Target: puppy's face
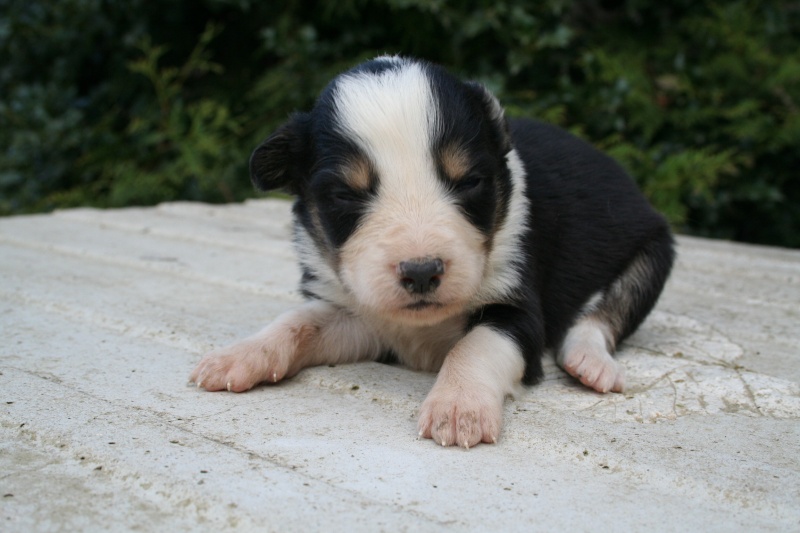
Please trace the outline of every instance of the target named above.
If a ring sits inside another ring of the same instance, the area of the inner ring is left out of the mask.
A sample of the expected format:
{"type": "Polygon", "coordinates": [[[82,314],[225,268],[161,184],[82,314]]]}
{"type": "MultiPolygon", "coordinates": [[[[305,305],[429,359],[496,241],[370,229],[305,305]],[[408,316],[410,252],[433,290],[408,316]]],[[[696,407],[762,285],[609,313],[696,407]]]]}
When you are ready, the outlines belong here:
{"type": "Polygon", "coordinates": [[[381,58],[336,78],[324,91],[311,114],[297,115],[256,150],[250,164],[254,182],[264,189],[287,184],[297,195],[297,234],[306,292],[385,319],[410,324],[432,324],[469,310],[486,279],[496,229],[505,221],[511,186],[505,157],[510,148],[500,105],[480,86],[462,83],[432,65],[393,58],[381,58]]]}

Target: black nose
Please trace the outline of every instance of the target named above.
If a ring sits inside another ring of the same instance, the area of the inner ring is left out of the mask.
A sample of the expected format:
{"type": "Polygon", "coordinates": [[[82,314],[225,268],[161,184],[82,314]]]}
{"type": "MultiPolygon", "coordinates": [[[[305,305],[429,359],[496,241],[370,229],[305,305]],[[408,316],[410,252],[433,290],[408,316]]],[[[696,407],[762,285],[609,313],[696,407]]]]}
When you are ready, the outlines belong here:
{"type": "Polygon", "coordinates": [[[400,262],[397,269],[401,284],[410,294],[423,294],[434,291],[441,284],[441,277],[444,273],[444,265],[441,259],[435,258],[419,258],[400,262]]]}

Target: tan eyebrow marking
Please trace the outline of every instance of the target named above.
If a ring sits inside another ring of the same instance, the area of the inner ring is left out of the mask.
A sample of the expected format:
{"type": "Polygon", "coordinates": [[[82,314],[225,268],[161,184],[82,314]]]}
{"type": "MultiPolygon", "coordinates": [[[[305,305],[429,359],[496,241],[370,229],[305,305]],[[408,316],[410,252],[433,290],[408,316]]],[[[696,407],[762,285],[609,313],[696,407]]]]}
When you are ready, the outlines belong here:
{"type": "Polygon", "coordinates": [[[342,172],[345,182],[354,189],[361,190],[368,190],[372,184],[373,176],[372,168],[368,161],[361,157],[353,159],[342,165],[342,172]]]}
{"type": "Polygon", "coordinates": [[[441,167],[445,174],[452,180],[457,181],[465,176],[469,171],[471,167],[471,162],[467,151],[460,146],[455,144],[447,145],[441,152],[440,157],[441,167]]]}

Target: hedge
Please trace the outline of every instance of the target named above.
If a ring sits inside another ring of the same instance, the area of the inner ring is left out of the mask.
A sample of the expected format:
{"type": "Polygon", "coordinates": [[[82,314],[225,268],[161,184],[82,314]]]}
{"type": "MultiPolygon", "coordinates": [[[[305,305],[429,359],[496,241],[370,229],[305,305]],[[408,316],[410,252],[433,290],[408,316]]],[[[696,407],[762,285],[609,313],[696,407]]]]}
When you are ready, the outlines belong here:
{"type": "Polygon", "coordinates": [[[0,0],[4,14],[0,29],[0,215],[35,212],[80,205],[102,206],[146,205],[169,200],[238,201],[253,195],[246,168],[249,151],[294,110],[310,108],[318,91],[335,74],[367,58],[384,53],[412,54],[444,65],[460,75],[483,82],[497,94],[511,115],[537,117],[567,128],[617,157],[629,170],[651,201],[680,232],[800,248],[800,160],[800,4],[794,1],[723,0],[715,1],[588,0],[494,1],[400,0],[344,0],[335,2],[230,0],[58,0],[0,0]]]}

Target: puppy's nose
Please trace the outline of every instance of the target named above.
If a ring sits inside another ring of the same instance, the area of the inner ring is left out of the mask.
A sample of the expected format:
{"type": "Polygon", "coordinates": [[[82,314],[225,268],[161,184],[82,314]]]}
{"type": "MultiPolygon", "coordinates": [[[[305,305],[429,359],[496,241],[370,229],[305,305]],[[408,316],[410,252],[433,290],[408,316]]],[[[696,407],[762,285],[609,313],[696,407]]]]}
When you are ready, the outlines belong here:
{"type": "Polygon", "coordinates": [[[424,257],[426,258],[418,258],[407,261],[403,261],[398,264],[397,270],[401,285],[411,294],[423,294],[432,292],[441,284],[441,277],[444,273],[444,264],[441,259],[424,257]]]}

